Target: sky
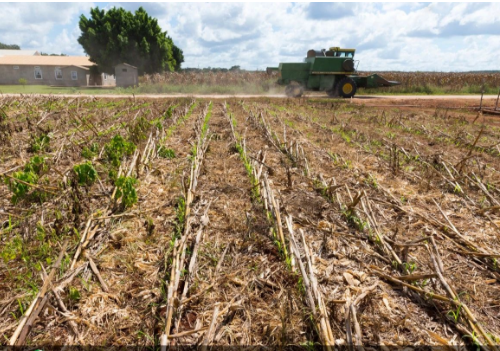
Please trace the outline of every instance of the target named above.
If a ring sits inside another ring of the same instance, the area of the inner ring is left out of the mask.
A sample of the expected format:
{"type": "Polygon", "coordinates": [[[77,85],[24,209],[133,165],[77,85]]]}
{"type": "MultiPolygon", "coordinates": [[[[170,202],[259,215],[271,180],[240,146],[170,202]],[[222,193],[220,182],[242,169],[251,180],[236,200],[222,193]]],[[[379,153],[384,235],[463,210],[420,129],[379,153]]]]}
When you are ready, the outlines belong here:
{"type": "Polygon", "coordinates": [[[133,12],[141,6],[152,16],[158,19],[159,24],[183,51],[185,59],[182,67],[230,67],[236,65],[249,70],[264,70],[269,66],[277,66],[279,62],[301,62],[310,48],[318,50],[335,46],[356,49],[355,59],[359,60],[358,69],[364,71],[447,71],[500,70],[500,3],[456,3],[452,2],[426,3],[407,2],[399,3],[341,3],[294,3],[286,2],[270,3],[198,2],[156,3],[108,2],[104,3],[78,2],[38,3],[0,3],[0,42],[20,45],[22,49],[31,49],[49,53],[64,53],[70,55],[86,55],[83,49],[77,42],[80,32],[78,24],[81,15],[90,16],[90,8],[97,6],[102,9],[121,7],[133,12]]]}

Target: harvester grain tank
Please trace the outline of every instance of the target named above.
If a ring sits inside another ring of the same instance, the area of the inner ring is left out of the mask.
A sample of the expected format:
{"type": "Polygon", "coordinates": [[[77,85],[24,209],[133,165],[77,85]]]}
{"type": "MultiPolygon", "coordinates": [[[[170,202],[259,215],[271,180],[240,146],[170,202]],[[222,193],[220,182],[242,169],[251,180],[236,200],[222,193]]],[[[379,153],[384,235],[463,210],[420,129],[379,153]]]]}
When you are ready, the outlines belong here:
{"type": "Polygon", "coordinates": [[[338,96],[346,98],[354,97],[358,87],[370,88],[387,87],[401,84],[399,82],[387,80],[377,74],[373,74],[369,76],[360,76],[357,72],[356,68],[359,62],[354,60],[355,49],[344,49],[337,47],[332,47],[328,50],[309,50],[306,57],[302,63],[280,63],[278,67],[268,67],[266,71],[270,74],[274,71],[279,71],[281,76],[277,83],[281,85],[286,85],[285,91],[287,96],[298,97],[302,95],[305,90],[326,91],[329,96],[338,96]]]}

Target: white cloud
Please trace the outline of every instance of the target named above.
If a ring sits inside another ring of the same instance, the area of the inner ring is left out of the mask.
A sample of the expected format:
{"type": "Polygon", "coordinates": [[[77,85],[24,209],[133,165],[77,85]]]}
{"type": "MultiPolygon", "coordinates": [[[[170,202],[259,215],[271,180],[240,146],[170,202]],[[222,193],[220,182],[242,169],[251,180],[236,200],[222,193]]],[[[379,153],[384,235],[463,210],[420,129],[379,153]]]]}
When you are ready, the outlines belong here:
{"type": "Polygon", "coordinates": [[[76,27],[81,12],[88,12],[93,5],[92,3],[2,3],[0,14],[0,42],[20,45],[22,49],[35,49],[40,51],[53,53],[68,52],[76,52],[83,53],[79,45],[76,41],[73,44],[74,30],[69,35],[67,30],[62,27],[67,26],[76,27]],[[55,28],[61,28],[61,32],[52,33],[55,28]]]}
{"type": "MultiPolygon", "coordinates": [[[[152,16],[158,19],[160,25],[184,52],[185,60],[184,67],[230,67],[236,64],[248,69],[263,69],[267,66],[275,66],[280,62],[302,61],[308,49],[320,49],[332,46],[346,46],[356,48],[361,70],[443,70],[499,69],[497,59],[500,42],[500,4],[494,3],[108,3],[99,6],[106,9],[121,6],[133,12],[141,5],[152,16]],[[470,53],[479,53],[480,59],[470,53]]],[[[78,22],[80,14],[88,16],[93,3],[4,3],[0,15],[0,42],[19,44],[22,48],[82,55],[83,51],[76,41],[79,35],[78,22]]]]}

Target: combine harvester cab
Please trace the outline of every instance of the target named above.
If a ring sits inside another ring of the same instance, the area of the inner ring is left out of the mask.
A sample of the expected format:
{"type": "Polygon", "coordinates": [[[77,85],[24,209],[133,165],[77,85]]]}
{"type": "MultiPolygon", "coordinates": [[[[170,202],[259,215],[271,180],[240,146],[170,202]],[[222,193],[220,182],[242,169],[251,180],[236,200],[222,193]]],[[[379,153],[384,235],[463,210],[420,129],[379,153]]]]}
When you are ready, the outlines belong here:
{"type": "Polygon", "coordinates": [[[401,84],[399,82],[389,81],[376,74],[369,76],[362,77],[357,74],[356,69],[358,61],[354,61],[355,49],[342,49],[338,47],[333,47],[328,50],[309,50],[306,57],[302,63],[280,63],[278,67],[268,67],[266,71],[270,75],[277,70],[281,76],[277,84],[286,85],[285,92],[287,96],[294,97],[300,97],[305,90],[314,91],[326,91],[329,96],[339,96],[345,98],[353,97],[359,87],[372,88],[392,86],[401,84]]]}

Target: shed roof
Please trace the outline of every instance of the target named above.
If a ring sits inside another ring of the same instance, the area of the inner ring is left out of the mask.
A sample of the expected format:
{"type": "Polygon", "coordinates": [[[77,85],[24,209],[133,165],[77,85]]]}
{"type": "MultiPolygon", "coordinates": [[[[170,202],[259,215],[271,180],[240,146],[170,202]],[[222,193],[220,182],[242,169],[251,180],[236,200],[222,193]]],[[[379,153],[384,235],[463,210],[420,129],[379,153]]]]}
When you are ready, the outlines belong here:
{"type": "Polygon", "coordinates": [[[5,56],[0,58],[0,65],[27,65],[54,66],[68,66],[72,65],[79,66],[91,66],[96,65],[90,61],[88,57],[80,56],[5,56]]]}
{"type": "Polygon", "coordinates": [[[121,64],[117,64],[115,67],[119,65],[123,65],[133,68],[138,68],[136,67],[126,63],[119,63],[121,64]]]}
{"type": "Polygon", "coordinates": [[[4,49],[0,49],[0,57],[5,56],[31,56],[40,55],[40,53],[38,51],[34,50],[20,50],[4,49]]]}

